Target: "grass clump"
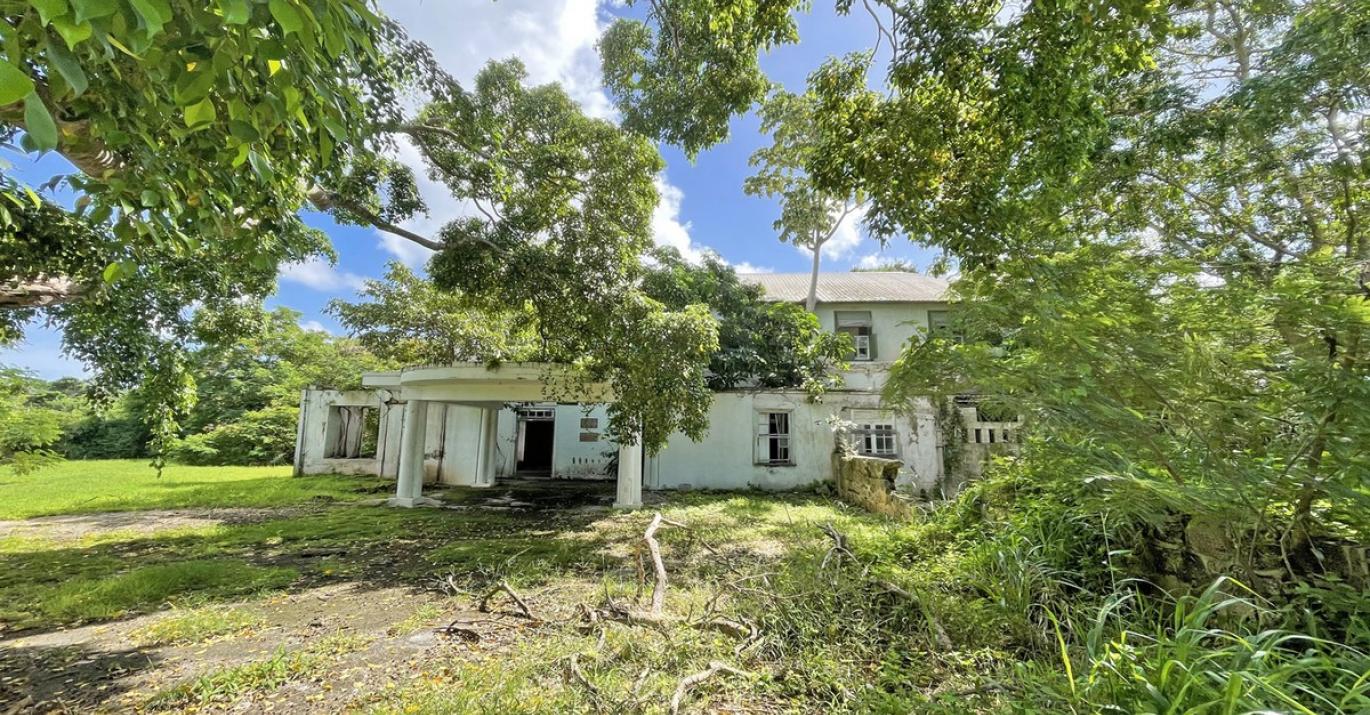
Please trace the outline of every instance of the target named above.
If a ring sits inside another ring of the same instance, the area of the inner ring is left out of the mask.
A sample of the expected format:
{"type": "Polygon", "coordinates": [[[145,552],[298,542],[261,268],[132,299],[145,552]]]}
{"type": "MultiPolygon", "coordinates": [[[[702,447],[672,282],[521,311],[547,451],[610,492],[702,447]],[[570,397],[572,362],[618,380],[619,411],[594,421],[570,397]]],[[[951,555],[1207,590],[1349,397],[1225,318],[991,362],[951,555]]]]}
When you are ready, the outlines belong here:
{"type": "Polygon", "coordinates": [[[352,634],[334,633],[307,647],[294,650],[280,648],[269,658],[215,671],[158,693],[148,700],[146,708],[156,711],[180,710],[216,704],[230,704],[250,694],[268,692],[289,683],[308,679],[328,669],[342,656],[362,650],[370,643],[369,639],[352,634]]]}
{"type": "Polygon", "coordinates": [[[142,647],[201,643],[223,637],[241,635],[262,626],[266,621],[261,616],[244,608],[224,608],[203,606],[197,608],[175,609],[169,614],[131,632],[130,637],[137,646],[142,647]]]}
{"type": "Polygon", "coordinates": [[[237,597],[285,587],[299,576],[294,568],[256,566],[234,560],[213,559],[166,563],[140,567],[106,578],[78,578],[65,581],[54,587],[41,588],[28,595],[34,602],[31,618],[70,623],[112,619],[133,613],[150,611],[176,598],[214,598],[237,597]]]}

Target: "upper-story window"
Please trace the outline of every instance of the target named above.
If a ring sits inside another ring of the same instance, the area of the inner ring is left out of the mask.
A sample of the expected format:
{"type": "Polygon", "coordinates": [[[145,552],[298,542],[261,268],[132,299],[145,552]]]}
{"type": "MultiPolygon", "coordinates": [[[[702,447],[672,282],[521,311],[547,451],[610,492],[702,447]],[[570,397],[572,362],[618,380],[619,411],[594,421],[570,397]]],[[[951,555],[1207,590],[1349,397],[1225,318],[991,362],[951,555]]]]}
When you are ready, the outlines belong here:
{"type": "Polygon", "coordinates": [[[963,340],[963,336],[956,332],[951,319],[950,312],[945,310],[928,310],[929,334],[932,337],[945,337],[959,342],[963,340]]]}
{"type": "Polygon", "coordinates": [[[835,314],[836,332],[850,334],[854,350],[849,358],[854,361],[871,361],[876,359],[876,343],[872,328],[871,312],[867,311],[837,311],[835,314]]]}

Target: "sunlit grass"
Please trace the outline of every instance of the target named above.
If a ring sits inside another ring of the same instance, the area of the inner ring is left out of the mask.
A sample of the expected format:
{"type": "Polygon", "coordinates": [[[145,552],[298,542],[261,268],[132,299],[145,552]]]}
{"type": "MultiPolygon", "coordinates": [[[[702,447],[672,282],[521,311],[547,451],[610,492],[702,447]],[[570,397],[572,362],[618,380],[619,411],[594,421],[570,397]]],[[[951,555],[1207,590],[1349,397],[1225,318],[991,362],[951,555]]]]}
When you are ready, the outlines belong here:
{"type": "Polygon", "coordinates": [[[225,636],[240,635],[259,627],[265,622],[262,616],[243,608],[226,608],[219,606],[204,606],[196,608],[176,609],[170,613],[129,633],[132,642],[141,647],[164,645],[182,645],[200,643],[225,636]]]}
{"type": "Polygon", "coordinates": [[[330,668],[340,657],[366,648],[371,639],[351,634],[336,633],[303,648],[292,650],[281,647],[269,658],[215,671],[157,693],[147,703],[148,708],[154,710],[184,710],[189,707],[232,703],[252,693],[271,691],[288,683],[309,678],[330,668]]]}
{"type": "Polygon", "coordinates": [[[266,508],[297,505],[320,501],[351,500],[372,496],[358,491],[385,484],[386,480],[355,477],[329,476],[292,477],[290,466],[256,467],[203,467],[168,465],[160,475],[144,460],[65,461],[22,476],[0,469],[0,519],[21,519],[35,516],[157,509],[236,507],[266,508]]]}

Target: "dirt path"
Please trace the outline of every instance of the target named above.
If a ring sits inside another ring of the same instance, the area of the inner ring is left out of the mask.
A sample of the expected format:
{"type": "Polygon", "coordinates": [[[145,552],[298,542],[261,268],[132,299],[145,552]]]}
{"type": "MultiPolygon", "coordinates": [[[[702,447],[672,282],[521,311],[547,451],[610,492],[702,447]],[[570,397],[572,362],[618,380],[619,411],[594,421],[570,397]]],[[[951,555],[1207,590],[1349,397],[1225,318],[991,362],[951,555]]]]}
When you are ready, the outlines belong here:
{"type": "Polygon", "coordinates": [[[300,511],[296,509],[219,508],[110,512],[42,517],[19,520],[0,520],[0,538],[13,537],[46,539],[57,541],[74,541],[90,536],[114,532],[150,535],[166,531],[199,528],[208,528],[224,524],[246,524],[290,517],[300,511]]]}
{"type": "Polygon", "coordinates": [[[270,660],[279,650],[302,651],[330,637],[346,636],[363,647],[328,660],[327,667],[294,679],[280,687],[244,693],[196,707],[202,711],[318,713],[337,712],[418,676],[424,664],[463,650],[473,655],[505,645],[533,624],[510,615],[475,613],[470,598],[450,598],[437,593],[398,588],[375,589],[345,582],[266,600],[222,605],[245,609],[262,617],[264,625],[246,634],[191,645],[137,648],[129,635],[168,614],[154,614],[111,624],[87,626],[0,641],[0,712],[112,712],[141,710],[156,693],[235,666],[270,660]],[[443,633],[442,627],[457,618],[480,635],[477,642],[443,633]]]}

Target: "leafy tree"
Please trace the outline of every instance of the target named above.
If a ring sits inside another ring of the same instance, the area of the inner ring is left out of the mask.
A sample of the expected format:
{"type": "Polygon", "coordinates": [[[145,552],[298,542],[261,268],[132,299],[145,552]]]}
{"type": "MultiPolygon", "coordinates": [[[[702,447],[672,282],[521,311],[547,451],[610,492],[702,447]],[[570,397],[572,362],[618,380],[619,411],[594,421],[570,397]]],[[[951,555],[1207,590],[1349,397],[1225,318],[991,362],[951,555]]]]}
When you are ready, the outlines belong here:
{"type": "MultiPolygon", "coordinates": [[[[362,372],[383,369],[388,365],[351,340],[301,328],[299,312],[280,307],[267,313],[257,306],[238,307],[233,319],[251,325],[248,336],[228,345],[206,343],[190,355],[189,371],[198,389],[195,405],[183,421],[184,437],[171,446],[170,455],[178,460],[204,464],[260,464],[289,462],[294,452],[300,395],[305,388],[359,389],[362,372]]],[[[205,312],[196,318],[196,328],[212,332],[224,316],[205,312]]]]}
{"type": "Polygon", "coordinates": [[[919,272],[917,267],[913,262],[906,259],[895,259],[893,260],[885,261],[870,267],[866,267],[856,266],[851,269],[852,272],[900,272],[915,273],[919,272]]]}
{"type": "Polygon", "coordinates": [[[0,177],[0,340],[13,340],[23,324],[40,313],[63,328],[65,350],[97,369],[93,394],[106,399],[137,384],[161,406],[153,416],[159,434],[175,431],[175,412],[193,391],[187,383],[184,346],[193,340],[189,307],[229,308],[235,300],[269,294],[279,265],[329,251],[323,235],[304,226],[297,215],[306,198],[380,162],[386,138],[379,128],[397,120],[396,90],[416,77],[427,56],[375,13],[367,0],[328,2],[298,0],[189,2],[185,0],[10,0],[4,4],[0,77],[0,131],[31,154],[56,149],[78,172],[33,188],[8,175],[0,177]]]}
{"type": "Polygon", "coordinates": [[[748,194],[779,198],[781,214],[774,224],[781,241],[805,248],[812,253],[812,265],[806,308],[812,313],[816,307],[816,295],[822,248],[836,233],[844,221],[861,208],[860,196],[826,190],[814,185],[805,168],[816,160],[813,155],[817,142],[814,111],[817,103],[816,96],[777,91],[770,95],[760,107],[761,130],[772,135],[772,145],[757,150],[748,162],[759,170],[744,182],[744,189],[748,194]]]}
{"type": "Polygon", "coordinates": [[[658,200],[653,180],[663,163],[652,143],[602,120],[590,118],[556,85],[525,87],[525,68],[516,61],[489,64],[477,77],[471,93],[425,106],[411,129],[434,178],[444,183],[456,198],[471,203],[478,215],[458,219],[439,230],[445,242],[428,267],[437,288],[461,293],[474,306],[492,315],[525,309],[537,316],[534,358],[575,366],[579,382],[609,382],[618,398],[610,410],[611,430],[618,440],[633,440],[639,431],[649,449],[658,449],[673,431],[701,437],[710,401],[704,375],[709,358],[717,344],[716,324],[701,305],[672,311],[642,294],[636,285],[642,271],[641,256],[651,245],[651,217],[658,200]]]}
{"type": "Polygon", "coordinates": [[[646,422],[657,445],[677,426],[702,423],[699,393],[711,338],[709,322],[691,314],[666,316],[631,290],[656,197],[651,178],[662,166],[655,148],[608,123],[589,120],[557,88],[523,88],[524,70],[514,62],[490,67],[467,92],[433,64],[431,54],[377,14],[369,0],[215,0],[7,0],[0,67],[0,112],[6,134],[32,152],[56,149],[80,170],[53,183],[77,195],[70,209],[6,175],[0,193],[0,325],[8,339],[39,312],[63,326],[66,350],[97,368],[93,393],[106,399],[135,384],[152,399],[154,434],[172,435],[194,392],[185,348],[199,338],[229,344],[248,327],[222,319],[212,335],[196,329],[188,318],[194,305],[228,317],[236,301],[266,296],[282,263],[333,252],[323,235],[302,225],[297,212],[308,203],[345,223],[370,225],[439,252],[433,267],[440,286],[495,305],[530,306],[541,315],[541,351],[552,360],[577,361],[591,348],[613,345],[581,364],[586,379],[611,380],[622,395],[647,393],[627,385],[630,374],[677,390],[649,408],[625,400],[625,438],[646,422]],[[488,217],[455,222],[429,237],[400,224],[425,210],[410,171],[393,158],[397,136],[408,136],[419,148],[431,174],[488,217]],[[628,353],[613,342],[652,335],[673,353],[628,353]],[[416,89],[421,110],[407,117],[398,93],[416,89]],[[650,323],[656,332],[621,325],[623,315],[650,323]],[[655,360],[672,379],[643,372],[655,360]]]}
{"type": "Polygon", "coordinates": [[[803,1],[777,2],[766,0],[702,0],[698,2],[664,2],[650,0],[646,21],[619,18],[600,40],[605,84],[614,95],[626,128],[655,136],[682,147],[689,156],[726,139],[731,116],[747,111],[772,86],[760,68],[756,51],[798,41],[797,29],[790,12],[803,1]]]}
{"type": "Polygon", "coordinates": [[[718,321],[719,348],[710,358],[708,382],[715,391],[740,387],[803,388],[816,396],[831,386],[851,349],[847,335],[825,332],[814,314],[792,303],[765,301],[761,287],[741,282],[733,268],[709,254],[699,266],[686,262],[674,248],[658,248],[653,254],[653,263],[643,280],[643,291],[671,309],[696,304],[706,305],[718,321]]]}
{"type": "Polygon", "coordinates": [[[369,352],[397,364],[408,365],[443,365],[470,361],[501,362],[526,360],[537,354],[536,314],[528,308],[513,310],[470,300],[458,292],[439,290],[431,281],[417,275],[402,263],[392,261],[383,280],[368,280],[358,294],[366,300],[353,303],[339,299],[331,301],[328,309],[369,352]]]}
{"type": "Polygon", "coordinates": [[[7,467],[17,473],[26,473],[58,458],[52,447],[60,438],[63,427],[76,417],[68,408],[72,397],[48,389],[46,383],[22,371],[0,366],[0,467],[7,467]]]}
{"type": "MultiPolygon", "coordinates": [[[[880,84],[872,86],[875,52],[831,59],[810,77],[818,139],[805,167],[817,187],[869,197],[868,226],[877,235],[905,234],[943,249],[960,265],[961,343],[937,337],[896,367],[895,394],[971,386],[992,393],[1029,419],[1027,460],[1041,476],[1108,485],[1123,513],[1226,512],[1255,530],[1252,543],[1278,543],[1300,570],[1318,563],[1310,542],[1318,529],[1365,532],[1367,455],[1366,386],[1370,243],[1363,214],[1367,193],[1366,66],[1370,66],[1370,7],[1341,0],[1272,3],[1220,0],[1192,3],[963,3],[886,1],[864,5],[879,22],[876,41],[894,44],[880,84]]],[[[643,33],[636,59],[606,53],[606,77],[633,66],[650,72],[631,89],[641,92],[691,74],[689,62],[717,49],[766,48],[756,38],[785,25],[775,5],[699,0],[664,0],[643,33]],[[706,38],[671,33],[667,19],[706,9],[747,16],[706,38]],[[671,52],[677,64],[651,62],[650,52],[671,52]]],[[[674,126],[696,126],[698,135],[715,136],[727,118],[684,102],[661,112],[643,129],[671,140],[674,126]]],[[[610,83],[620,102],[656,104],[610,83]]]]}

